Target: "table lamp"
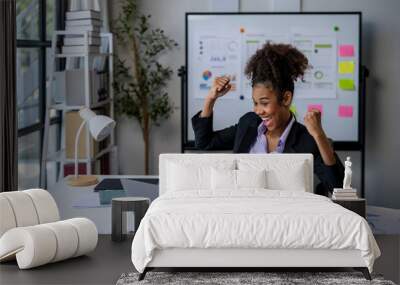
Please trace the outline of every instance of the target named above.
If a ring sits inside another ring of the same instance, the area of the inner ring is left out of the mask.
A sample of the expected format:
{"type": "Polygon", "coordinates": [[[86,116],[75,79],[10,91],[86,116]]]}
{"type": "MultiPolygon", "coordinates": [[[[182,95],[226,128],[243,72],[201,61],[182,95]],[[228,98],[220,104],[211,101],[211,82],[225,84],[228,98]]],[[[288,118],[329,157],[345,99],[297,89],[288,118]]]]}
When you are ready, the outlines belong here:
{"type": "Polygon", "coordinates": [[[90,134],[96,141],[100,141],[106,138],[112,131],[116,124],[114,120],[109,117],[102,115],[98,115],[88,108],[84,108],[79,111],[79,114],[83,121],[78,130],[75,139],[75,164],[74,166],[75,172],[74,176],[70,177],[67,182],[71,186],[88,186],[93,185],[98,183],[97,177],[92,175],[78,175],[78,148],[79,138],[82,130],[86,123],[88,125],[90,134]]]}

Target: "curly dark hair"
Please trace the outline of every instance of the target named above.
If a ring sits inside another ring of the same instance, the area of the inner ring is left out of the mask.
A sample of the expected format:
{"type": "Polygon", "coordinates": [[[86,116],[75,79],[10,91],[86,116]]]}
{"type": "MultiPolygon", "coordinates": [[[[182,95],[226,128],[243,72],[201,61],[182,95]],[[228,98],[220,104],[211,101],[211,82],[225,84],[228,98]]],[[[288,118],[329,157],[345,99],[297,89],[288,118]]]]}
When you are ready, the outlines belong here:
{"type": "Polygon", "coordinates": [[[308,58],[296,48],[288,44],[275,44],[268,42],[257,51],[249,60],[245,69],[245,74],[251,81],[252,88],[257,84],[262,84],[268,88],[271,88],[278,93],[278,102],[281,103],[283,99],[283,95],[285,91],[291,91],[293,94],[294,87],[294,83],[299,78],[303,80],[304,73],[308,66],[308,58]]]}

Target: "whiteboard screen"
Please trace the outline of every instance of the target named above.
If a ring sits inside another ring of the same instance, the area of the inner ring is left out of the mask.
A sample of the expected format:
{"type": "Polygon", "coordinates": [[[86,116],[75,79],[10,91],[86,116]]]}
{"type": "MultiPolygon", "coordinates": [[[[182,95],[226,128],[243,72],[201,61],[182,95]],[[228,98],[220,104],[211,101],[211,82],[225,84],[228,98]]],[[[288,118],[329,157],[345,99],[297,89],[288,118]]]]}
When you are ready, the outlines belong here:
{"type": "Polygon", "coordinates": [[[328,14],[311,13],[301,14],[297,13],[265,14],[188,14],[186,19],[187,85],[187,91],[184,98],[184,143],[193,143],[194,135],[190,118],[203,108],[204,100],[215,76],[228,75],[232,77],[233,89],[226,95],[218,99],[214,109],[214,131],[236,124],[242,115],[253,110],[252,91],[249,80],[244,76],[244,68],[251,55],[267,41],[292,44],[306,55],[312,67],[306,73],[304,82],[295,83],[294,98],[291,108],[295,112],[297,120],[302,123],[305,114],[310,107],[320,109],[322,113],[322,125],[328,136],[336,142],[359,142],[360,89],[359,84],[360,60],[360,13],[328,14]]]}

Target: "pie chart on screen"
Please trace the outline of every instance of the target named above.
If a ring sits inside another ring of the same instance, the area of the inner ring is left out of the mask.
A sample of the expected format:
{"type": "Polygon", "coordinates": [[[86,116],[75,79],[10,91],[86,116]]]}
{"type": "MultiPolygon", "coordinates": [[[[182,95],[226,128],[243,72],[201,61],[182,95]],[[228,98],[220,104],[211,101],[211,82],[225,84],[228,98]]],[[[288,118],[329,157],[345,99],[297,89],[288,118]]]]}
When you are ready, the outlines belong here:
{"type": "Polygon", "coordinates": [[[204,72],[203,70],[203,75],[202,75],[204,80],[207,80],[211,78],[212,76],[212,75],[211,71],[207,70],[205,70],[204,72]]]}
{"type": "Polygon", "coordinates": [[[319,80],[323,78],[324,76],[323,72],[319,70],[314,73],[314,77],[319,80]]]}

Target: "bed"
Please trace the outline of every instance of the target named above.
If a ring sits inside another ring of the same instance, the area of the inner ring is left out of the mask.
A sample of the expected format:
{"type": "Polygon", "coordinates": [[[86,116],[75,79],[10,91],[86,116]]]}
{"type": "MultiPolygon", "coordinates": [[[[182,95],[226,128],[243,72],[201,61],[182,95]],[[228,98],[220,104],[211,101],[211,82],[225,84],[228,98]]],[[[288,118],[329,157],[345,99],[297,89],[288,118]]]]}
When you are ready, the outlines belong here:
{"type": "Polygon", "coordinates": [[[159,161],[160,195],[151,205],[136,232],[132,245],[132,262],[140,274],[139,279],[143,279],[147,271],[155,268],[212,267],[235,268],[242,271],[246,268],[297,267],[351,267],[362,271],[365,277],[369,280],[375,259],[379,257],[380,252],[366,220],[360,216],[332,202],[329,198],[313,194],[313,158],[311,154],[162,154],[159,161]]]}

